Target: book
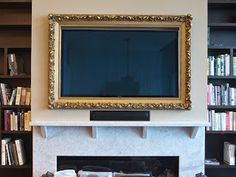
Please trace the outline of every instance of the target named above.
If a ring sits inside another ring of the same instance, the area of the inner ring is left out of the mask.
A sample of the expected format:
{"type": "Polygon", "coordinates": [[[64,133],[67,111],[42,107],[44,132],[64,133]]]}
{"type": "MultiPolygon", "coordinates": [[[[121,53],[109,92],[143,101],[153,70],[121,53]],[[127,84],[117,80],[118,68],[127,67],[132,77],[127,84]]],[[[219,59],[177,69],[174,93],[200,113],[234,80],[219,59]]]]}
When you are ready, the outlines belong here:
{"type": "Polygon", "coordinates": [[[236,76],[236,57],[233,57],[233,76],[236,76]]]}
{"type": "Polygon", "coordinates": [[[9,138],[5,138],[1,140],[1,164],[3,165],[7,165],[7,155],[6,148],[6,144],[10,142],[11,139],[9,138]]]}
{"type": "Polygon", "coordinates": [[[224,142],[224,150],[223,159],[226,164],[231,165],[235,165],[235,151],[236,145],[234,144],[232,144],[228,142],[224,142]]]}
{"type": "Polygon", "coordinates": [[[13,157],[15,164],[15,165],[19,165],[19,162],[17,154],[16,146],[15,142],[12,142],[12,149],[13,157]]]}
{"type": "Polygon", "coordinates": [[[12,110],[4,110],[4,131],[10,131],[10,127],[11,119],[10,121],[11,117],[10,119],[12,112],[12,110]]]}
{"type": "Polygon", "coordinates": [[[25,105],[26,99],[26,88],[22,87],[21,91],[20,100],[20,105],[25,105]]]}
{"type": "Polygon", "coordinates": [[[11,152],[10,143],[9,141],[5,146],[7,154],[7,160],[8,164],[7,162],[8,165],[13,165],[14,164],[13,160],[13,156],[11,152]]]}
{"type": "Polygon", "coordinates": [[[24,165],[26,162],[26,156],[24,147],[23,140],[21,139],[16,139],[15,142],[17,154],[18,160],[19,165],[24,165]]]}
{"type": "Polygon", "coordinates": [[[11,53],[9,54],[8,55],[8,67],[10,71],[10,76],[13,76],[18,74],[18,69],[17,64],[16,57],[15,53],[11,53]]]}
{"type": "Polygon", "coordinates": [[[20,105],[21,94],[22,88],[23,87],[17,87],[16,96],[15,105],[20,105]]]}
{"type": "Polygon", "coordinates": [[[7,105],[8,102],[7,101],[6,87],[6,84],[2,83],[0,83],[1,97],[2,103],[3,105],[7,105]]]}
{"type": "Polygon", "coordinates": [[[15,113],[16,112],[12,112],[12,114],[10,116],[10,131],[14,131],[17,130],[16,128],[16,124],[17,120],[16,122],[17,117],[15,113]]]}
{"type": "Polygon", "coordinates": [[[31,111],[27,111],[29,112],[25,112],[24,115],[24,127],[25,131],[31,131],[30,120],[31,122],[31,111]]]}
{"type": "Polygon", "coordinates": [[[10,105],[14,105],[15,104],[16,94],[16,89],[15,87],[12,91],[10,99],[8,104],[10,105]]]}
{"type": "Polygon", "coordinates": [[[24,123],[25,125],[24,121],[25,123],[25,117],[24,119],[25,115],[24,111],[22,111],[20,115],[20,124],[19,129],[20,131],[24,131],[25,130],[24,126],[25,127],[24,123]]]}
{"type": "Polygon", "coordinates": [[[10,157],[11,165],[16,165],[16,162],[14,157],[13,148],[13,141],[11,141],[8,143],[7,144],[9,151],[10,157]]]}
{"type": "Polygon", "coordinates": [[[211,158],[209,159],[205,159],[205,165],[220,165],[220,162],[215,158],[211,158]]]}
{"type": "Polygon", "coordinates": [[[26,88],[26,98],[25,105],[30,105],[31,103],[31,88],[26,88]]]}
{"type": "Polygon", "coordinates": [[[225,54],[224,58],[225,56],[225,71],[224,75],[227,76],[231,75],[230,74],[230,55],[229,54],[225,54]]]}

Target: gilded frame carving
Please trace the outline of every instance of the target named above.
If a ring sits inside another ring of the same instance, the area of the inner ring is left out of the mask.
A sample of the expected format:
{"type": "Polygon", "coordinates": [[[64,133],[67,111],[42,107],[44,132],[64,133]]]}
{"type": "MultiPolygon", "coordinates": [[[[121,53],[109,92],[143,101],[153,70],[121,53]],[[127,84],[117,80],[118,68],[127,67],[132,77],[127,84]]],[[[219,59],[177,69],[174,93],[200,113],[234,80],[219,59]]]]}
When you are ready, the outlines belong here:
{"type": "Polygon", "coordinates": [[[120,109],[126,109],[130,110],[135,109],[145,110],[166,109],[191,109],[190,89],[191,85],[191,69],[190,65],[191,61],[191,33],[190,35],[192,15],[186,15],[175,16],[167,15],[80,15],[58,14],[49,14],[48,18],[49,20],[49,100],[49,108],[52,109],[120,109]],[[100,25],[104,26],[108,25],[117,26],[115,25],[133,26],[146,25],[144,26],[159,27],[174,27],[179,29],[179,40],[180,48],[179,50],[180,54],[179,58],[180,66],[180,70],[179,97],[177,98],[125,98],[91,98],[87,97],[69,98],[60,98],[60,80],[59,76],[60,68],[59,64],[60,58],[60,31],[62,26],[71,26],[82,25],[100,25]]]}

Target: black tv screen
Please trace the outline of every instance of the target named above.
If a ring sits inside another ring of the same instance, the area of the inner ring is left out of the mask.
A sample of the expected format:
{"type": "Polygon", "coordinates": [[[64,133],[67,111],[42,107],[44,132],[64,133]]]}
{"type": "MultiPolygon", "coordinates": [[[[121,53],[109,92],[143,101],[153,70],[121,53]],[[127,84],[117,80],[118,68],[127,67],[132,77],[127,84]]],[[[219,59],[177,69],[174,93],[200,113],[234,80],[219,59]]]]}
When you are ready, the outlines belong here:
{"type": "Polygon", "coordinates": [[[64,27],[61,32],[61,97],[172,97],[179,97],[179,68],[178,33],[178,29],[162,30],[141,29],[137,30],[133,29],[112,29],[107,30],[101,29],[90,29],[86,28],[76,29],[64,27]]]}

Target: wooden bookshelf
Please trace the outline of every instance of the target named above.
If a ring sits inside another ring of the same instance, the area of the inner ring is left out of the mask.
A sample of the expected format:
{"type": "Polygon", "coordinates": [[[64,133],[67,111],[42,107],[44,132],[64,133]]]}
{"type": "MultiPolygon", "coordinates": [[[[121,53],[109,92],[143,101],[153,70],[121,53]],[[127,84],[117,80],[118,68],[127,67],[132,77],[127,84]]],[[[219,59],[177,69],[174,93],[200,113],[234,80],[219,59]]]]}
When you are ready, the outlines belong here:
{"type": "MultiPolygon", "coordinates": [[[[20,87],[24,87],[31,88],[31,17],[32,11],[31,4],[31,0],[0,0],[0,10],[1,14],[0,25],[0,83],[4,83],[8,85],[13,88],[20,87]],[[18,58],[20,57],[23,62],[23,70],[22,74],[10,76],[10,72],[8,66],[8,57],[7,59],[9,53],[14,53],[18,58]]],[[[9,110],[22,112],[23,111],[29,111],[32,107],[28,105],[6,105],[0,104],[0,139],[11,138],[12,141],[19,139],[23,140],[24,147],[26,152],[26,163],[23,165],[2,165],[0,162],[0,176],[11,177],[32,177],[32,155],[33,157],[32,148],[32,131],[5,131],[4,126],[4,111],[9,110]]],[[[0,145],[0,150],[2,153],[2,148],[0,145]]],[[[2,160],[2,155],[0,159],[2,160]]]]}
{"type": "MultiPolygon", "coordinates": [[[[236,77],[233,73],[233,59],[236,55],[236,19],[234,15],[236,6],[236,1],[228,0],[208,0],[208,56],[218,56],[223,54],[228,54],[230,58],[230,74],[227,76],[215,74],[214,76],[208,76],[208,84],[212,84],[216,86],[228,85],[231,88],[236,88],[236,77]]],[[[205,172],[208,177],[234,177],[236,173],[236,166],[234,165],[232,166],[224,164],[223,159],[224,147],[224,142],[228,142],[236,144],[236,130],[228,131],[224,131],[220,130],[216,131],[212,130],[208,130],[204,133],[206,134],[205,143],[205,155],[206,159],[217,159],[220,163],[220,165],[205,165],[205,172]]],[[[228,101],[228,105],[208,105],[208,110],[219,114],[217,115],[218,117],[221,113],[223,114],[230,111],[232,112],[236,112],[236,106],[232,105],[232,103],[228,101]]],[[[222,101],[224,95],[219,94],[218,87],[217,89],[217,96],[221,95],[220,96],[222,101]]]]}

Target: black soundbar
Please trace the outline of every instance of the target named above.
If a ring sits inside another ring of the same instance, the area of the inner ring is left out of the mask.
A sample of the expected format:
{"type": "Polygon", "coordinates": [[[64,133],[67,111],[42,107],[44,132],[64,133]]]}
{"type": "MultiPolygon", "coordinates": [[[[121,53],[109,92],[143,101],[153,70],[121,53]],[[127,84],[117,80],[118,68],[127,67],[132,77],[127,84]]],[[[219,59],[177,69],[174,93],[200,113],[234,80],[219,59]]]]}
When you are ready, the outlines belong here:
{"type": "Polygon", "coordinates": [[[148,111],[90,111],[90,120],[93,121],[150,121],[150,112],[148,111]]]}

